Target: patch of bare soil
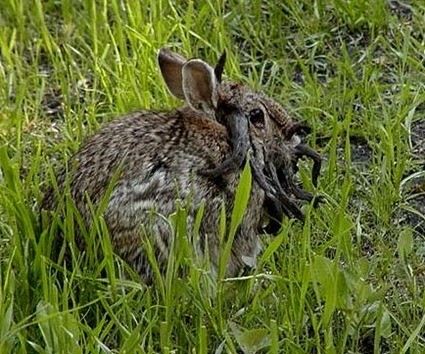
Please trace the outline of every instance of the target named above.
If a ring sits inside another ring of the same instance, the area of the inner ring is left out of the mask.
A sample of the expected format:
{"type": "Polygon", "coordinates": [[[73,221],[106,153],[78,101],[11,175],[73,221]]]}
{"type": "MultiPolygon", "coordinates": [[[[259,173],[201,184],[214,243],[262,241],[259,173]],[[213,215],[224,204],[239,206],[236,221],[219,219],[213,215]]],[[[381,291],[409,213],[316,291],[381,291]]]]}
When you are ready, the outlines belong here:
{"type": "MultiPolygon", "coordinates": [[[[410,136],[412,152],[411,167],[408,174],[412,177],[404,187],[403,192],[403,201],[399,212],[394,215],[394,223],[401,225],[408,225],[414,229],[418,236],[425,236],[425,176],[421,175],[421,171],[425,171],[425,118],[422,118],[412,123],[410,136]]],[[[366,173],[369,168],[372,155],[372,150],[368,145],[366,140],[355,136],[350,138],[351,148],[351,162],[354,170],[361,174],[366,173]]],[[[358,196],[353,199],[353,205],[359,208],[359,204],[362,200],[358,196]]],[[[341,147],[338,152],[343,161],[344,151],[341,147]]],[[[363,190],[363,186],[359,185],[359,193],[363,190]]]]}
{"type": "Polygon", "coordinates": [[[422,118],[412,123],[412,134],[411,138],[412,144],[412,152],[415,157],[419,159],[422,159],[422,164],[425,164],[425,118],[422,118]]]}
{"type": "Polygon", "coordinates": [[[403,19],[408,21],[412,19],[411,1],[409,0],[389,0],[388,3],[391,12],[396,15],[399,19],[403,19]]]}
{"type": "Polygon", "coordinates": [[[419,176],[410,180],[406,187],[406,202],[407,208],[402,213],[402,221],[410,225],[420,235],[425,236],[425,176],[421,175],[420,172],[425,171],[425,117],[412,123],[411,130],[412,160],[414,166],[413,175],[418,172],[419,176]]]}
{"type": "Polygon", "coordinates": [[[371,158],[372,154],[372,151],[367,142],[364,138],[355,136],[350,137],[351,153],[351,160],[354,165],[360,167],[370,163],[371,158]]]}

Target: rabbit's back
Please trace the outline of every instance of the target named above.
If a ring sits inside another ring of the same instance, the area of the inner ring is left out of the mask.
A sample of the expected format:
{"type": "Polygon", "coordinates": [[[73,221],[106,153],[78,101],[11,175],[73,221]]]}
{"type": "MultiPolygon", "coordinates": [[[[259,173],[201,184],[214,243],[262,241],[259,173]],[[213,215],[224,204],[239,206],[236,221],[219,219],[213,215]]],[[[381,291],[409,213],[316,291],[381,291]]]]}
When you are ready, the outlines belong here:
{"type": "Polygon", "coordinates": [[[218,163],[229,149],[226,131],[219,125],[200,117],[187,117],[179,112],[168,113],[138,112],[123,117],[107,124],[93,136],[89,138],[80,150],[70,161],[72,193],[77,201],[84,198],[83,194],[88,194],[92,202],[96,204],[105,192],[113,177],[119,174],[116,187],[140,189],[133,198],[144,195],[155,189],[144,190],[141,185],[148,183],[154,186],[163,176],[168,178],[160,183],[163,189],[168,181],[172,184],[173,179],[189,179],[190,170],[206,168],[218,163]]]}

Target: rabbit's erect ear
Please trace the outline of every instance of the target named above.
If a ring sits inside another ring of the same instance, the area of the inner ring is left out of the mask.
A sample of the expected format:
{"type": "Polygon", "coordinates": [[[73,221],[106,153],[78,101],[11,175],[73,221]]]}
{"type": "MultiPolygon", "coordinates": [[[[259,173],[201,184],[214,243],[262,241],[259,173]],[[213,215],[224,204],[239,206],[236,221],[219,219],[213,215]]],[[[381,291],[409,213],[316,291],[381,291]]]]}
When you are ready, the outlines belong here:
{"type": "Polygon", "coordinates": [[[158,62],[160,69],[162,75],[169,91],[175,96],[180,99],[185,100],[185,96],[183,91],[182,78],[182,66],[188,61],[180,55],[174,53],[167,49],[161,49],[158,54],[158,62]]]}
{"type": "Polygon", "coordinates": [[[191,59],[185,63],[182,69],[182,85],[185,98],[186,101],[193,109],[204,112],[210,115],[213,115],[217,105],[218,98],[216,77],[213,68],[201,60],[197,59],[191,59]]]}

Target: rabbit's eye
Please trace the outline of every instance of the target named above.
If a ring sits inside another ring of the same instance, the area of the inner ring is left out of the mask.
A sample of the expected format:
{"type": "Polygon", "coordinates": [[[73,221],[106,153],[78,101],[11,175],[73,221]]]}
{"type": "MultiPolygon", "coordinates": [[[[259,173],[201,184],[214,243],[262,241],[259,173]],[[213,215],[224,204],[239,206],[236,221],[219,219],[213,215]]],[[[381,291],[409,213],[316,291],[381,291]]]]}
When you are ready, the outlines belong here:
{"type": "Polygon", "coordinates": [[[249,113],[249,119],[252,125],[253,124],[255,127],[260,128],[264,128],[265,123],[264,116],[264,112],[259,108],[258,108],[251,110],[249,113]]]}

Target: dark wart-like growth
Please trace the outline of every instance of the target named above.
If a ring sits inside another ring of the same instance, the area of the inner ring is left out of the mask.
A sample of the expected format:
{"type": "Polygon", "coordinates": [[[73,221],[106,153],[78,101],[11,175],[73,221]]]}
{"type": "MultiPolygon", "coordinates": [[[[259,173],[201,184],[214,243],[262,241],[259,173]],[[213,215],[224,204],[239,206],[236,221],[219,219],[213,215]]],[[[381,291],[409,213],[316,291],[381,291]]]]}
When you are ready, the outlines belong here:
{"type": "MultiPolygon", "coordinates": [[[[152,271],[142,244],[144,230],[153,237],[155,251],[160,267],[164,270],[170,250],[173,233],[163,216],[167,217],[174,212],[176,199],[191,200],[188,220],[189,230],[200,204],[204,203],[205,211],[199,232],[199,244],[195,250],[202,257],[207,249],[215,268],[217,264],[219,248],[218,231],[221,207],[224,202],[228,212],[232,209],[241,171],[246,161],[250,163],[254,180],[247,209],[235,236],[228,264],[228,276],[238,275],[246,266],[252,267],[261,248],[258,233],[259,229],[271,233],[279,232],[283,216],[303,220],[304,216],[300,208],[300,201],[310,202],[317,199],[297,182],[295,176],[299,159],[306,157],[313,159],[312,182],[317,184],[321,163],[320,155],[301,141],[299,134],[307,134],[311,131],[305,124],[294,123],[283,108],[273,100],[252,90],[244,85],[223,81],[222,77],[226,56],[222,54],[215,69],[200,59],[186,59],[164,48],[159,52],[158,62],[161,73],[170,92],[186,102],[186,106],[169,112],[141,111],[121,117],[106,125],[88,140],[71,159],[69,166],[71,196],[88,228],[92,223],[92,203],[96,208],[105,195],[111,182],[116,179],[104,213],[114,251],[133,267],[144,281],[152,281],[152,271]],[[269,223],[264,227],[264,215],[268,215],[269,223]]],[[[43,206],[46,210],[57,208],[57,201],[52,190],[46,194],[43,206]]],[[[59,190],[64,190],[65,178],[64,173],[58,178],[59,190]]],[[[81,236],[77,235],[80,245],[84,247],[81,236]]]]}

